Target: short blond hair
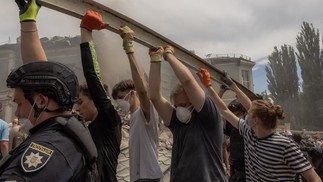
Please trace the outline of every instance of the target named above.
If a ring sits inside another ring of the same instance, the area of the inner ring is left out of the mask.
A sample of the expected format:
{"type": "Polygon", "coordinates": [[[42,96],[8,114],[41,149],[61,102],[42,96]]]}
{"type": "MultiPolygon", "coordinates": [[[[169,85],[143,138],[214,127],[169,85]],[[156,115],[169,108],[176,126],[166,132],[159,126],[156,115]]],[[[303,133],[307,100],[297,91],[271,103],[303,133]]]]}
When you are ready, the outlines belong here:
{"type": "Polygon", "coordinates": [[[174,97],[182,93],[186,93],[183,87],[179,82],[172,90],[170,95],[171,103],[174,104],[174,97]]]}

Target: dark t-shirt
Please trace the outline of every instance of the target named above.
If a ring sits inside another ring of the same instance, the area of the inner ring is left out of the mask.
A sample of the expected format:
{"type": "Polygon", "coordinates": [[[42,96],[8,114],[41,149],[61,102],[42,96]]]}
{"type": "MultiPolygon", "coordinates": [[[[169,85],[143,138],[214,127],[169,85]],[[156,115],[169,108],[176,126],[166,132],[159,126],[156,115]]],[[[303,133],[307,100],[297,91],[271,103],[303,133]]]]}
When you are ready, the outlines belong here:
{"type": "Polygon", "coordinates": [[[242,135],[240,135],[239,130],[234,127],[227,121],[226,124],[226,129],[224,130],[224,134],[230,137],[230,156],[231,160],[244,160],[244,140],[242,135]]]}
{"type": "Polygon", "coordinates": [[[94,121],[89,125],[89,129],[98,151],[98,169],[100,177],[102,182],[117,182],[116,172],[118,161],[118,156],[120,152],[121,136],[121,120],[119,116],[112,103],[110,98],[105,91],[101,81],[98,63],[93,43],[83,43],[80,45],[81,49],[82,63],[84,75],[86,79],[87,84],[90,93],[98,112],[98,114],[94,121]]]}
{"type": "Polygon", "coordinates": [[[7,179],[22,179],[28,181],[33,181],[37,182],[44,181],[74,181],[76,182],[85,180],[86,173],[87,169],[84,162],[84,155],[82,150],[76,142],[76,141],[60,130],[61,125],[56,122],[54,118],[45,121],[31,129],[29,137],[15,149],[9,153],[13,156],[0,168],[0,181],[7,179]]]}
{"type": "Polygon", "coordinates": [[[222,162],[223,128],[220,116],[214,104],[209,97],[206,96],[205,102],[201,111],[199,112],[194,111],[191,120],[188,124],[184,124],[179,121],[176,116],[176,110],[174,109],[169,127],[173,134],[173,143],[171,169],[171,182],[206,182],[227,181],[222,162]]]}
{"type": "Polygon", "coordinates": [[[121,125],[114,126],[110,126],[106,123],[110,121],[103,116],[98,115],[96,119],[89,125],[89,129],[98,151],[98,158],[97,163],[100,176],[102,182],[106,181],[107,182],[112,182],[117,181],[116,176],[117,171],[116,170],[118,162],[118,156],[120,152],[121,134],[121,125]]]}

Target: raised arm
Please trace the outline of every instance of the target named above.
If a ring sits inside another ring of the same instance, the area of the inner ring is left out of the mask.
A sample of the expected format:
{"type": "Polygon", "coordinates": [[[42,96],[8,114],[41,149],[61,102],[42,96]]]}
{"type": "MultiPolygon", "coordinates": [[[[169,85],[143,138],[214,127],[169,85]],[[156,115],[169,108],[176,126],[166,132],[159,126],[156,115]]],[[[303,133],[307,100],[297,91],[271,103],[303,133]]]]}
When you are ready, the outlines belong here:
{"type": "Polygon", "coordinates": [[[106,93],[104,89],[103,83],[101,81],[101,77],[99,65],[93,41],[92,30],[101,30],[109,25],[102,22],[102,17],[99,13],[92,11],[88,10],[82,20],[80,25],[81,29],[81,53],[82,65],[85,78],[89,89],[91,95],[96,107],[97,107],[98,111],[105,109],[105,104],[111,104],[106,93]]]}
{"type": "Polygon", "coordinates": [[[231,89],[227,86],[222,84],[220,87],[220,89],[218,93],[219,97],[222,98],[224,94],[227,90],[229,90],[231,89]]]}
{"type": "Polygon", "coordinates": [[[247,111],[249,110],[252,104],[252,103],[248,96],[246,96],[244,92],[242,92],[239,88],[233,81],[225,71],[225,76],[220,79],[227,84],[232,90],[233,91],[234,91],[237,97],[243,106],[247,111]]]}
{"type": "Polygon", "coordinates": [[[205,99],[205,94],[203,90],[199,85],[193,76],[188,68],[174,56],[174,50],[171,46],[167,46],[165,47],[164,58],[167,62],[168,61],[176,75],[183,87],[187,95],[194,107],[198,113],[202,109],[205,99]]]}
{"type": "Polygon", "coordinates": [[[210,96],[213,101],[218,108],[223,118],[224,118],[228,121],[236,128],[238,127],[239,118],[232,113],[227,107],[226,105],[213,88],[212,85],[209,72],[205,69],[201,68],[201,71],[197,73],[198,76],[203,84],[207,89],[210,96]]]}
{"type": "Polygon", "coordinates": [[[145,116],[147,122],[148,121],[149,123],[150,117],[150,103],[149,98],[147,92],[147,83],[144,77],[143,71],[139,64],[138,63],[134,54],[134,52],[133,43],[135,32],[129,28],[130,27],[124,26],[120,28],[120,34],[123,39],[123,47],[127,55],[129,60],[132,77],[136,90],[137,93],[139,97],[140,102],[140,106],[145,116]]]}
{"type": "Polygon", "coordinates": [[[150,98],[154,106],[158,112],[163,121],[166,126],[169,126],[171,120],[173,107],[172,106],[167,100],[163,97],[161,89],[161,58],[163,54],[163,50],[164,51],[162,47],[159,47],[158,50],[154,51],[155,50],[150,50],[151,61],[149,77],[149,84],[150,98]]]}
{"type": "Polygon", "coordinates": [[[81,53],[82,65],[84,74],[90,94],[98,112],[98,113],[103,115],[107,119],[103,121],[111,121],[113,125],[117,125],[120,119],[116,111],[113,106],[110,98],[104,88],[104,86],[101,80],[100,68],[95,49],[92,36],[92,30],[99,30],[103,29],[109,25],[102,22],[102,17],[99,13],[92,11],[87,11],[85,16],[83,18],[81,24],[81,43],[80,47],[81,49],[81,53]]]}
{"type": "Polygon", "coordinates": [[[38,31],[36,23],[36,19],[40,6],[37,2],[36,0],[27,0],[27,2],[24,0],[16,0],[16,2],[18,6],[20,11],[19,10],[20,17],[19,15],[21,26],[21,53],[23,64],[24,64],[37,61],[47,61],[47,58],[39,38],[38,31]]]}

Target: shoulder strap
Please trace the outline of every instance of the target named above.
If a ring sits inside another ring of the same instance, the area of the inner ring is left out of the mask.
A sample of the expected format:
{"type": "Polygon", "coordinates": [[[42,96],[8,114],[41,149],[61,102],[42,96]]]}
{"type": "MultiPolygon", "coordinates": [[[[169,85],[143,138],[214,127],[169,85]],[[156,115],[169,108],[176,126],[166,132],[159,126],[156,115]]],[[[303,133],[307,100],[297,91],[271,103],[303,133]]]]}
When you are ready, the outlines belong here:
{"type": "Polygon", "coordinates": [[[57,116],[56,121],[63,126],[62,128],[63,132],[64,132],[69,135],[78,142],[79,146],[81,146],[81,147],[85,153],[85,155],[86,159],[89,164],[95,163],[97,158],[97,150],[90,133],[88,129],[84,123],[78,120],[74,117],[66,118],[62,117],[58,117],[57,116]]]}
{"type": "Polygon", "coordinates": [[[56,120],[58,123],[62,125],[62,131],[70,136],[77,141],[79,145],[82,149],[84,152],[87,165],[89,169],[88,173],[86,177],[85,181],[90,182],[95,182],[99,181],[98,172],[96,161],[98,155],[96,147],[89,131],[84,121],[80,121],[75,117],[66,118],[64,117],[57,117],[56,120]]]}

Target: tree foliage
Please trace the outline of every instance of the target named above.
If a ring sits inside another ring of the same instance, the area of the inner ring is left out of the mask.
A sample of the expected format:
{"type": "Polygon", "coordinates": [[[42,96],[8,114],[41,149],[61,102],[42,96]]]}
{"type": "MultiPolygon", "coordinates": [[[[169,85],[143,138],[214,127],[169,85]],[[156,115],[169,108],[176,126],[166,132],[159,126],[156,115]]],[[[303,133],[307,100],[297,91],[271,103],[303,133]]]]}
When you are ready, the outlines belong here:
{"type": "Polygon", "coordinates": [[[297,122],[294,113],[298,113],[297,108],[299,97],[298,98],[299,92],[299,86],[298,81],[299,81],[297,73],[296,59],[294,50],[292,46],[282,45],[280,51],[275,45],[273,53],[268,57],[269,63],[265,68],[266,72],[268,85],[268,89],[272,95],[272,100],[273,98],[274,103],[282,105],[285,111],[286,115],[286,121],[296,124],[297,122]]]}
{"type": "Polygon", "coordinates": [[[306,22],[303,22],[300,33],[298,34],[296,39],[297,41],[296,46],[299,53],[296,53],[301,71],[302,80],[303,80],[302,86],[302,90],[301,105],[303,115],[305,115],[306,123],[308,124],[308,128],[315,129],[323,129],[323,113],[322,115],[323,107],[323,61],[320,48],[320,44],[319,31],[314,29],[313,25],[306,22]]]}
{"type": "Polygon", "coordinates": [[[298,53],[296,53],[301,70],[301,73],[304,84],[310,83],[313,79],[318,78],[322,76],[323,66],[322,61],[320,57],[319,31],[314,29],[313,25],[306,22],[304,22],[301,28],[302,28],[301,32],[299,34],[296,39],[297,41],[296,48],[297,46],[298,53]]]}

